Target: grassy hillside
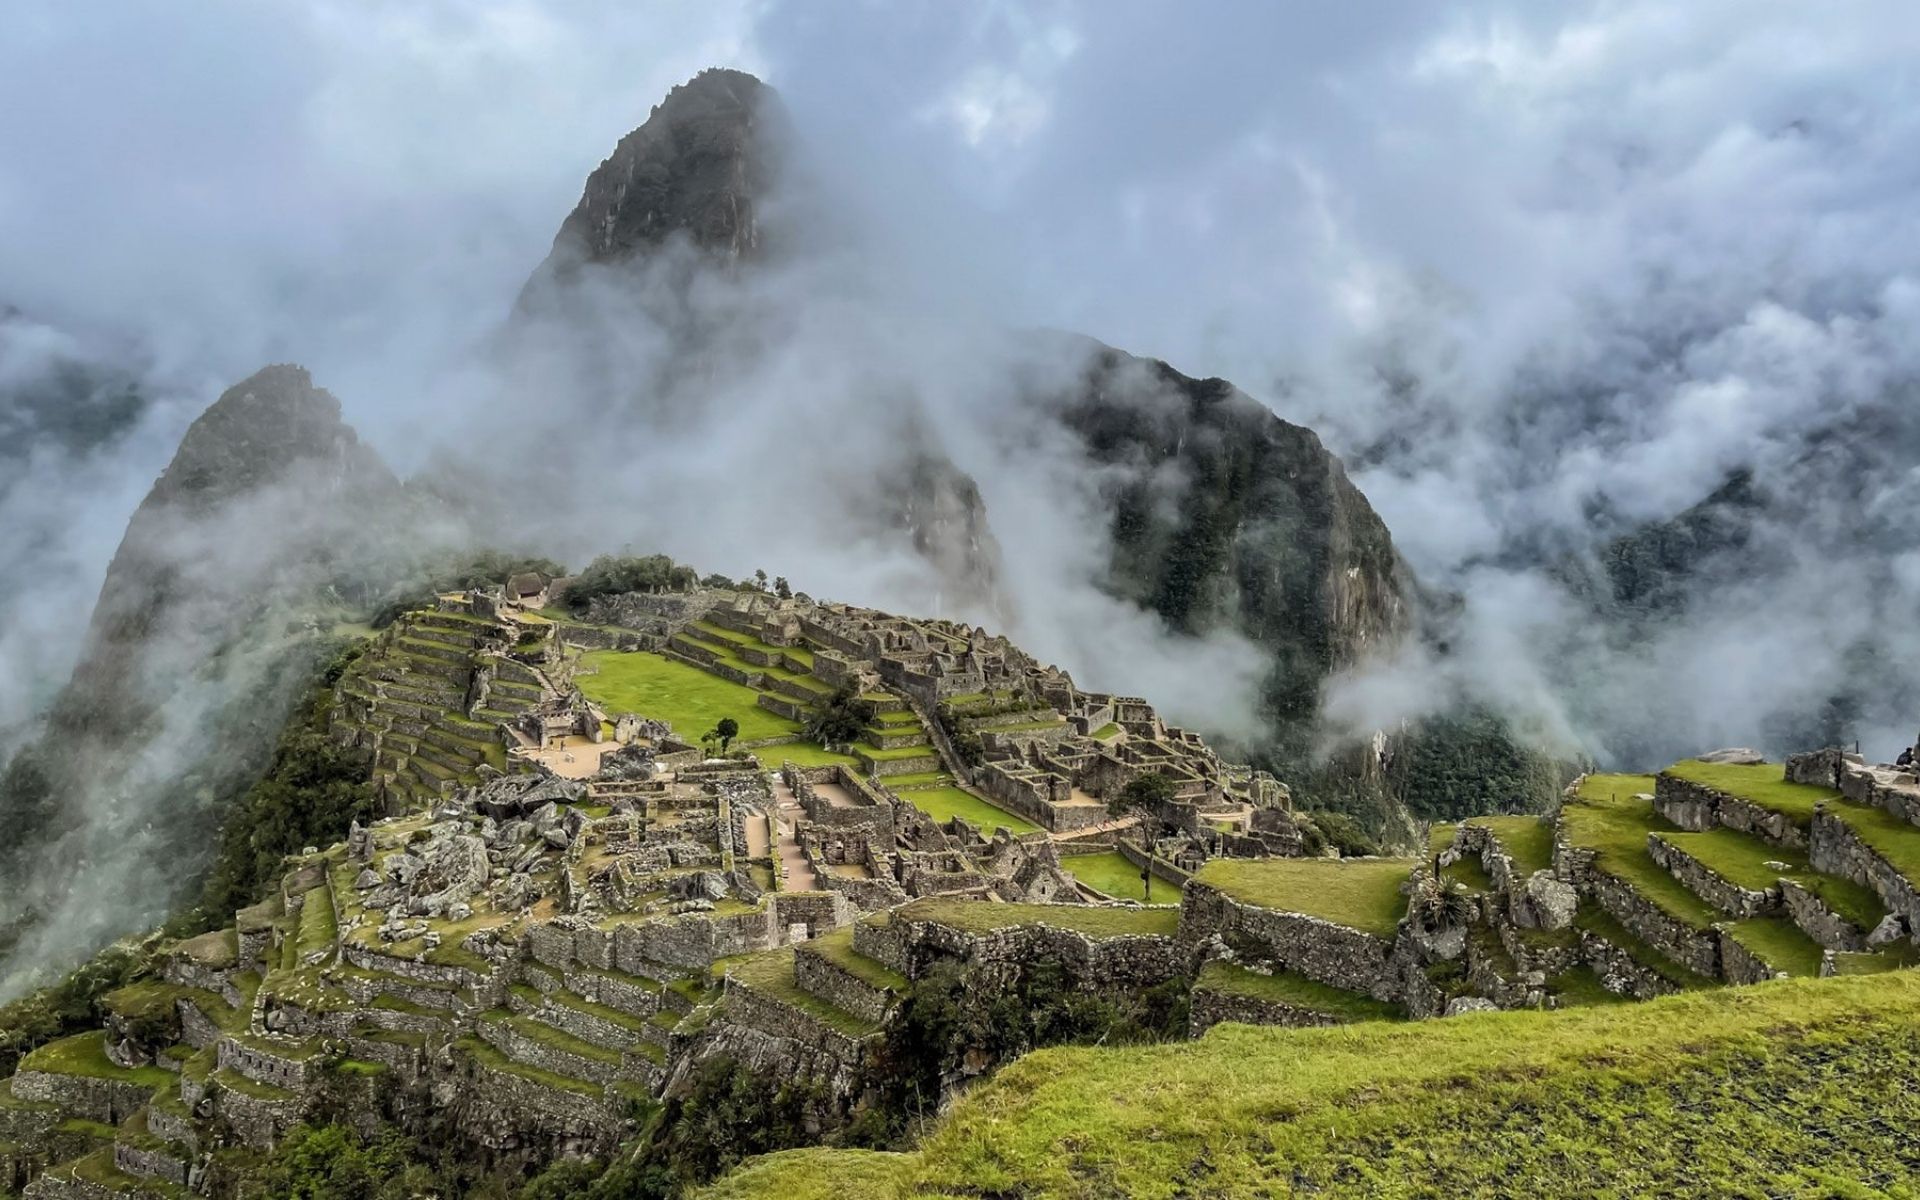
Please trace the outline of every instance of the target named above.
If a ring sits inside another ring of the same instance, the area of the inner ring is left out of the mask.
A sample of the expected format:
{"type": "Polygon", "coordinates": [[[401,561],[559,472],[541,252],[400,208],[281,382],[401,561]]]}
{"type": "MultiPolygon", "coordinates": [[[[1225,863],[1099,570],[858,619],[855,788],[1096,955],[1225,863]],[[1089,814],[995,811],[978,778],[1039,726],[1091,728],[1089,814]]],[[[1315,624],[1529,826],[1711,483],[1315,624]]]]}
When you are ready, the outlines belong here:
{"type": "Polygon", "coordinates": [[[914,1152],[895,1157],[810,1150],[754,1162],[707,1193],[715,1200],[809,1196],[830,1179],[840,1200],[888,1197],[1245,1197],[1287,1195],[1913,1196],[1920,1163],[1920,975],[1902,972],[1862,978],[1786,981],[1598,1009],[1483,1014],[1415,1024],[1373,1023],[1309,1031],[1221,1026],[1196,1043],[1130,1049],[1060,1048],[1031,1054],[961,1101],[914,1152]]]}

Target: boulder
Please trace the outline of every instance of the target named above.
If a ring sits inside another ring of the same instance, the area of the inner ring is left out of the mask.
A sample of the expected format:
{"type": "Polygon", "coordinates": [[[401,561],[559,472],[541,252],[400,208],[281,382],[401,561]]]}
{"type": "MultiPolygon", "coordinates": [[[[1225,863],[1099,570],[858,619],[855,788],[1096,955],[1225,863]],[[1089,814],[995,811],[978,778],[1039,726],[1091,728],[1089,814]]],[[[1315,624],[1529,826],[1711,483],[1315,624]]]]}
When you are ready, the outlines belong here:
{"type": "Polygon", "coordinates": [[[1448,1018],[1466,1013],[1486,1011],[1498,1011],[1498,1007],[1493,1001],[1477,996],[1459,996],[1448,1001],[1443,1014],[1448,1018]]]}
{"type": "Polygon", "coordinates": [[[1525,887],[1526,907],[1534,927],[1548,931],[1565,929],[1572,924],[1578,907],[1578,894],[1574,887],[1556,878],[1546,871],[1538,871],[1528,877],[1525,887]]]}
{"type": "Polygon", "coordinates": [[[1867,936],[1866,943],[1871,948],[1879,948],[1899,941],[1909,936],[1906,924],[1902,917],[1896,914],[1887,914],[1867,936]]]}
{"type": "Polygon", "coordinates": [[[1749,748],[1724,748],[1698,755],[1698,762],[1732,765],[1759,765],[1766,762],[1765,756],[1749,748]]]}

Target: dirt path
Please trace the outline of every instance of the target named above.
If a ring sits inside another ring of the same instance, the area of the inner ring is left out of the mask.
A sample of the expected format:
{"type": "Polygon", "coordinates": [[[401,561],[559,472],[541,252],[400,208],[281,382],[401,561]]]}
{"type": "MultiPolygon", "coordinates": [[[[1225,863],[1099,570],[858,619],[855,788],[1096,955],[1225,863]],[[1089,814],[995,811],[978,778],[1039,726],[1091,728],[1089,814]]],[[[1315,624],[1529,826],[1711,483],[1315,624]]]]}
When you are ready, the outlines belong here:
{"type": "Polygon", "coordinates": [[[783,891],[818,891],[817,877],[802,852],[795,838],[796,822],[804,817],[804,812],[791,790],[784,781],[776,776],[772,788],[776,803],[777,849],[783,869],[783,891]]]}

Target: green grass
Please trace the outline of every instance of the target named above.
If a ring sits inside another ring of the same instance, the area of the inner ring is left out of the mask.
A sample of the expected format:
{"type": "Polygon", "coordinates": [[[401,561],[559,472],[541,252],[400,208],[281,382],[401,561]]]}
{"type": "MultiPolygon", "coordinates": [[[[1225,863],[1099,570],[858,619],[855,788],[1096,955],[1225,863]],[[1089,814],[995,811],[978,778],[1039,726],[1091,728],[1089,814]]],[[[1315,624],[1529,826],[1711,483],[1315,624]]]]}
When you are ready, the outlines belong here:
{"type": "Polygon", "coordinates": [[[1381,1002],[1364,995],[1329,986],[1291,972],[1279,971],[1265,975],[1224,961],[1215,961],[1203,966],[1194,988],[1261,1001],[1277,1003],[1350,1021],[1389,1020],[1404,1018],[1404,1011],[1397,1005],[1381,1002]]]}
{"type": "Polygon", "coordinates": [[[849,1037],[858,1039],[878,1031],[878,1026],[802,990],[795,981],[793,971],[794,949],[788,948],[761,954],[750,955],[731,965],[727,977],[758,992],[805,1012],[849,1037]]]}
{"type": "Polygon", "coordinates": [[[1591,967],[1580,966],[1562,973],[1551,981],[1552,988],[1559,998],[1562,1007],[1586,1007],[1632,1003],[1631,998],[1607,991],[1591,967]]]}
{"type": "Polygon", "coordinates": [[[135,1068],[120,1067],[106,1056],[104,1033],[97,1029],[51,1042],[39,1047],[22,1059],[19,1070],[122,1081],[152,1088],[171,1086],[174,1075],[165,1068],[150,1066],[135,1068]]]}
{"type": "Polygon", "coordinates": [[[667,722],[682,739],[694,743],[721,719],[729,716],[740,724],[739,740],[752,740],[800,733],[800,725],[758,706],[754,689],[652,652],[592,651],[583,656],[585,671],[574,679],[585,695],[611,712],[632,712],[667,722]]]}
{"type": "Polygon", "coordinates": [[[1003,827],[1016,836],[1037,831],[1038,826],[955,786],[943,786],[899,791],[900,796],[937,821],[944,822],[957,816],[988,832],[1003,827]]]}
{"type": "Polygon", "coordinates": [[[1587,903],[1581,906],[1575,921],[1577,927],[1600,937],[1622,951],[1637,964],[1682,990],[1707,990],[1721,986],[1720,982],[1702,975],[1668,957],[1636,936],[1597,904],[1587,903]]]}
{"type": "Polygon", "coordinates": [[[875,1151],[811,1148],[781,1152],[756,1158],[699,1195],[705,1200],[746,1200],[757,1197],[776,1197],[780,1200],[889,1200],[897,1196],[910,1162],[902,1155],[875,1151]]]}
{"type": "Polygon", "coordinates": [[[1551,866],[1553,843],[1552,824],[1544,818],[1528,815],[1474,817],[1467,823],[1488,828],[1513,861],[1514,868],[1522,877],[1551,866]]]}
{"type": "Polygon", "coordinates": [[[762,1161],[723,1182],[714,1197],[785,1200],[844,1177],[862,1180],[847,1196],[1211,1198],[1433,1196],[1893,1196],[1909,1194],[1920,1159],[1905,1131],[1920,1125],[1919,975],[1894,973],[1865,978],[1771,983],[1620,1006],[1479,1014],[1445,1021],[1357,1024],[1322,1030],[1220,1026],[1197,1043],[1130,1048],[1062,1047],[1029,1054],[962,1096],[911,1152],[888,1159],[820,1150],[762,1161]]]}
{"type": "Polygon", "coordinates": [[[942,771],[892,775],[885,778],[887,785],[896,791],[933,787],[947,786],[953,782],[952,776],[942,771]]]}
{"type": "Polygon", "coordinates": [[[519,1017],[505,1010],[493,1010],[483,1015],[482,1020],[500,1022],[528,1040],[555,1050],[611,1066],[618,1066],[621,1061],[620,1052],[590,1042],[527,1017],[519,1017]]]}
{"type": "Polygon", "coordinates": [[[928,742],[919,744],[887,749],[882,749],[866,746],[860,747],[860,756],[875,762],[882,762],[935,756],[934,748],[928,742]]]}
{"type": "Polygon", "coordinates": [[[1178,925],[1179,910],[1173,907],[1139,908],[1060,904],[1012,904],[933,897],[916,900],[891,912],[894,919],[931,921],[968,932],[987,933],[1023,926],[1043,924],[1099,937],[1134,935],[1172,936],[1178,925]]]}
{"type": "Polygon", "coordinates": [[[881,963],[858,953],[852,948],[852,927],[848,926],[806,942],[804,951],[818,955],[873,987],[894,992],[905,992],[909,981],[903,976],[881,963]]]}
{"type": "Polygon", "coordinates": [[[1777,972],[1784,971],[1791,975],[1810,978],[1818,976],[1823,949],[1787,917],[1763,917],[1729,923],[1726,930],[1738,943],[1777,972]]]}
{"type": "Polygon", "coordinates": [[[1877,895],[1865,886],[1813,871],[1804,852],[1775,846],[1734,830],[1718,828],[1708,831],[1663,834],[1664,839],[1696,859],[1725,880],[1745,889],[1762,892],[1774,886],[1780,878],[1788,878],[1819,897],[1836,913],[1864,930],[1871,930],[1886,912],[1877,895]],[[1768,867],[1767,863],[1785,863],[1787,868],[1768,867]]]}
{"type": "Polygon", "coordinates": [[[1716,790],[1790,817],[1801,827],[1808,826],[1816,804],[1836,799],[1840,794],[1832,788],[1786,782],[1782,764],[1739,765],[1702,763],[1696,760],[1686,760],[1669,767],[1664,774],[1716,790]]]}
{"type": "Polygon", "coordinates": [[[1842,821],[1865,844],[1884,859],[1907,880],[1920,886],[1920,829],[1882,809],[1843,801],[1838,801],[1828,805],[1828,813],[1842,821]]]}
{"type": "Polygon", "coordinates": [[[330,953],[336,945],[338,933],[330,886],[324,882],[304,895],[300,912],[298,934],[298,954],[303,959],[308,955],[324,950],[330,953]]]}
{"type": "Polygon", "coordinates": [[[1649,831],[1677,832],[1676,828],[1655,813],[1650,802],[1632,799],[1634,792],[1651,792],[1651,776],[1589,776],[1577,799],[1562,806],[1561,821],[1570,846],[1595,850],[1597,867],[1631,885],[1638,894],[1678,922],[1703,929],[1718,919],[1720,914],[1652,860],[1646,849],[1649,831]]]}
{"type": "Polygon", "coordinates": [[[1109,722],[1098,729],[1093,731],[1091,737],[1095,740],[1104,742],[1118,735],[1121,731],[1121,727],[1116,723],[1109,722]]]}
{"type": "Polygon", "coordinates": [[[595,1099],[601,1099],[605,1096],[602,1088],[590,1082],[521,1063],[511,1059],[490,1044],[475,1036],[465,1036],[454,1043],[459,1051],[491,1070],[516,1076],[553,1089],[565,1091],[595,1099]]]}
{"type": "MultiPolygon", "coordinates": [[[[1476,893],[1485,893],[1493,891],[1493,883],[1479,854],[1462,852],[1454,862],[1440,870],[1441,878],[1448,883],[1459,884],[1476,893]]],[[[1458,833],[1458,826],[1451,824],[1436,824],[1429,830],[1428,855],[1436,861],[1439,855],[1454,846],[1458,833]]]]}
{"type": "Polygon", "coordinates": [[[1378,935],[1392,937],[1408,903],[1401,890],[1415,864],[1409,859],[1274,859],[1258,860],[1214,859],[1203,865],[1193,881],[1213,886],[1231,898],[1248,905],[1308,915],[1378,935]]]}
{"type": "MultiPolygon", "coordinates": [[[[1061,865],[1082,882],[1113,898],[1140,901],[1148,899],[1146,886],[1141,877],[1141,870],[1117,850],[1095,854],[1062,857],[1061,865]]],[[[1178,885],[1156,878],[1153,882],[1156,901],[1171,902],[1180,892],[1178,885]]]]}

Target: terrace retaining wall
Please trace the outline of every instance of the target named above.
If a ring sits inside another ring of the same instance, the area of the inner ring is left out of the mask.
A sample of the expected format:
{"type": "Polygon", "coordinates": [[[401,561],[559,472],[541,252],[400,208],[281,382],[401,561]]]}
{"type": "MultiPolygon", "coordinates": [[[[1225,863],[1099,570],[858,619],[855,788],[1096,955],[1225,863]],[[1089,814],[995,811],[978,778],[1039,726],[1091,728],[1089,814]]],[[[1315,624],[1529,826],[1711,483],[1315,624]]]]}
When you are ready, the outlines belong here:
{"type": "Polygon", "coordinates": [[[1706,786],[1663,773],[1655,778],[1654,809],[1659,815],[1680,827],[1692,831],[1706,831],[1718,826],[1750,834],[1777,846],[1804,849],[1808,844],[1807,831],[1786,815],[1706,786]]]}

